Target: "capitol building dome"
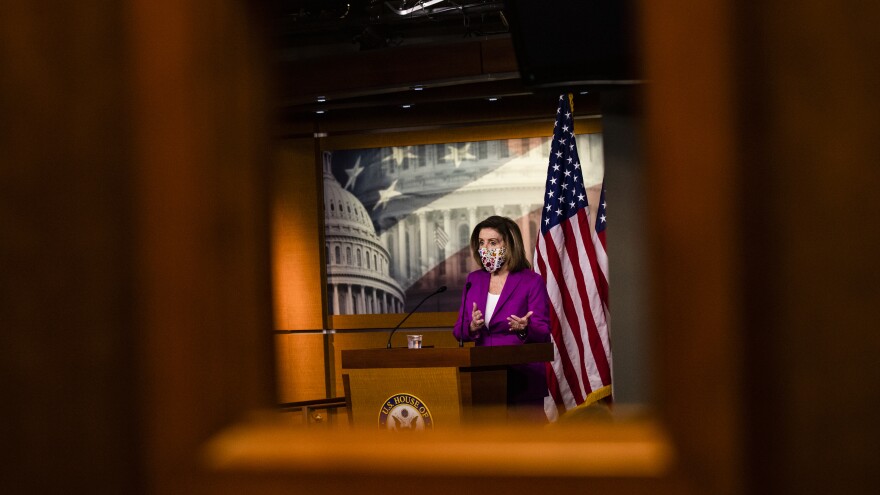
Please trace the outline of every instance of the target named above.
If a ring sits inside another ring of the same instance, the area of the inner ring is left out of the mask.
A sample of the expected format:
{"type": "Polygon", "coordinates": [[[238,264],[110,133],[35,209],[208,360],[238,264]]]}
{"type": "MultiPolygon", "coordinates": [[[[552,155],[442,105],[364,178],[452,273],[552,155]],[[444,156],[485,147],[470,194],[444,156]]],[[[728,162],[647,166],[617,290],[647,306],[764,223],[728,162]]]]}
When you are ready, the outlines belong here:
{"type": "Polygon", "coordinates": [[[327,268],[327,284],[331,314],[357,314],[398,313],[403,311],[404,293],[399,284],[389,274],[389,253],[381,244],[369,214],[358,199],[342,187],[332,174],[330,167],[330,152],[325,152],[323,165],[325,237],[327,268]]]}

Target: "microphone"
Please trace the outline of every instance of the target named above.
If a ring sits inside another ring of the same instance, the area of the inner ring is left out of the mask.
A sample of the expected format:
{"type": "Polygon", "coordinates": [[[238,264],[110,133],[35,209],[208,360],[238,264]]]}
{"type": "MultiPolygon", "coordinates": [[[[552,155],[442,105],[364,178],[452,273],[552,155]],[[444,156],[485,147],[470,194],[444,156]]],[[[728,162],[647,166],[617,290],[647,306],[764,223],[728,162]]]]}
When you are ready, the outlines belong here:
{"type": "MultiPolygon", "coordinates": [[[[459,320],[462,321],[462,326],[461,331],[459,337],[459,347],[463,347],[463,336],[466,328],[464,324],[465,323],[463,314],[464,306],[467,300],[467,296],[468,292],[472,285],[470,281],[468,281],[465,286],[465,290],[462,299],[460,310],[459,320]]],[[[467,328],[469,332],[469,324],[467,328]]]]}
{"type": "Polygon", "coordinates": [[[422,305],[426,300],[435,295],[443,292],[447,290],[447,288],[445,285],[440,287],[432,293],[423,298],[397,325],[391,332],[389,335],[386,347],[387,349],[391,349],[391,342],[393,335],[400,326],[422,305]]]}

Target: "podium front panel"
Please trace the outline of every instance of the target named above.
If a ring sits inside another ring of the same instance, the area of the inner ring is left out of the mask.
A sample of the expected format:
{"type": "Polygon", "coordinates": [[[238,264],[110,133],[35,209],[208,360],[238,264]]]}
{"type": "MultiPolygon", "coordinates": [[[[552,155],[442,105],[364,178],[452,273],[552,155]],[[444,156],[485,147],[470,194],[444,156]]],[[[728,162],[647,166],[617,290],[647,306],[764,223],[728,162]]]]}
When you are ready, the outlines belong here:
{"type": "Polygon", "coordinates": [[[345,370],[349,377],[352,423],[356,427],[376,428],[397,431],[420,430],[458,426],[461,422],[461,393],[457,369],[450,367],[421,367],[417,368],[389,368],[355,369],[345,370]]]}

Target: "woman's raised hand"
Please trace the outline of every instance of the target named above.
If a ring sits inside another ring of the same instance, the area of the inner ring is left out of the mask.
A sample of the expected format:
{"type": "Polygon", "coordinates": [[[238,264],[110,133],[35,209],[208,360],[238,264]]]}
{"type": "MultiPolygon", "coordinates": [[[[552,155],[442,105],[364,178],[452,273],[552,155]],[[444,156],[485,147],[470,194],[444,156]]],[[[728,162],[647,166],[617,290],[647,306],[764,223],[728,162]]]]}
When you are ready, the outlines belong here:
{"type": "Polygon", "coordinates": [[[484,323],[482,312],[478,310],[476,302],[474,302],[473,305],[470,325],[470,329],[471,333],[477,332],[484,323]]]}
{"type": "Polygon", "coordinates": [[[512,332],[521,332],[526,329],[530,316],[534,313],[530,310],[527,314],[522,317],[518,317],[513,315],[507,318],[509,325],[509,330],[512,332]]]}

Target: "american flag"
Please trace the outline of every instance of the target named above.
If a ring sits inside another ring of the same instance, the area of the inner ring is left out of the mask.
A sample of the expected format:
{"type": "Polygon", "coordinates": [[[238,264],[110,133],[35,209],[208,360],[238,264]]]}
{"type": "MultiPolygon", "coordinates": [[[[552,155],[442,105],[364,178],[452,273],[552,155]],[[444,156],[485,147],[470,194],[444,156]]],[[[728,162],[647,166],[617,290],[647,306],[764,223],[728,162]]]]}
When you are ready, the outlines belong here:
{"type": "Polygon", "coordinates": [[[550,400],[544,405],[549,419],[555,420],[561,413],[581,405],[588,405],[611,395],[612,363],[609,330],[608,279],[608,260],[605,247],[605,192],[603,183],[595,230],[590,227],[587,193],[583,180],[583,174],[576,147],[572,109],[570,97],[560,96],[549,161],[540,232],[535,249],[534,268],[544,279],[550,299],[551,338],[554,344],[554,361],[548,364],[547,373],[550,400]]]}

